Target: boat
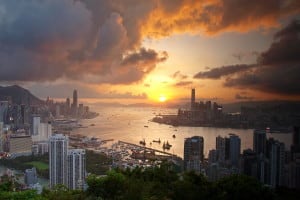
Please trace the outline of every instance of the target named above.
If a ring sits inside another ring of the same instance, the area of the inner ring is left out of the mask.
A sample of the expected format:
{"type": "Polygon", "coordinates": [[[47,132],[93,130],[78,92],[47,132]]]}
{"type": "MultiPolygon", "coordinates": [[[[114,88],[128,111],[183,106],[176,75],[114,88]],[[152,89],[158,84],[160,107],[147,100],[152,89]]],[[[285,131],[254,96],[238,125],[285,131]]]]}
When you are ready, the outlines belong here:
{"type": "Polygon", "coordinates": [[[174,133],[172,137],[175,138],[176,138],[176,135],[174,133]]]}
{"type": "Polygon", "coordinates": [[[160,137],[158,140],[153,140],[153,142],[160,143],[161,143],[160,137]]]}
{"type": "Polygon", "coordinates": [[[95,124],[93,123],[91,124],[89,125],[91,126],[95,126],[95,124]]]}
{"type": "Polygon", "coordinates": [[[145,138],[143,141],[142,139],[139,143],[144,146],[146,145],[145,138]]]}
{"type": "Polygon", "coordinates": [[[145,124],[144,127],[148,128],[147,124],[146,126],[145,124]]]}
{"type": "Polygon", "coordinates": [[[167,143],[164,142],[163,147],[164,151],[166,148],[168,150],[173,146],[167,142],[169,141],[165,142],[167,143]]]}

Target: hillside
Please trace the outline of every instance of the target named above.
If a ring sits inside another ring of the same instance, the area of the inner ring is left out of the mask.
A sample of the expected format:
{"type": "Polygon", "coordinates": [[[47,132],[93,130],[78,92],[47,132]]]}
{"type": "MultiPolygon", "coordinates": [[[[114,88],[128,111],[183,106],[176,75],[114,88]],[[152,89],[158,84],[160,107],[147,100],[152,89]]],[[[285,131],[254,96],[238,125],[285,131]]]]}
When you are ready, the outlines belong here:
{"type": "Polygon", "coordinates": [[[0,86],[0,100],[11,100],[13,104],[17,104],[34,105],[39,105],[44,103],[44,102],[29,92],[28,90],[21,87],[17,85],[12,85],[14,86],[10,86],[4,87],[0,86]]]}

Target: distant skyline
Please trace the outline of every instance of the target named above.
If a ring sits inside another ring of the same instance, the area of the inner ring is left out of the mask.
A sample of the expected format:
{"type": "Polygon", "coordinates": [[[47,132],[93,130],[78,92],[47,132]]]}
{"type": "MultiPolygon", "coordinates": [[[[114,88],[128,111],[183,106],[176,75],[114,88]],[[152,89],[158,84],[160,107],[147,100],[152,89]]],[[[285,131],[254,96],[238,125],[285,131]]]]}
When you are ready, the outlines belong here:
{"type": "Polygon", "coordinates": [[[255,0],[251,1],[245,0],[149,0],[145,1],[135,0],[40,0],[25,1],[12,0],[0,2],[0,85],[10,85],[17,84],[28,89],[39,98],[44,99],[48,96],[55,98],[71,98],[73,90],[77,89],[79,98],[92,102],[146,103],[181,102],[190,97],[190,88],[196,88],[196,100],[205,99],[212,99],[222,103],[250,100],[300,100],[300,2],[296,0],[255,0]]]}

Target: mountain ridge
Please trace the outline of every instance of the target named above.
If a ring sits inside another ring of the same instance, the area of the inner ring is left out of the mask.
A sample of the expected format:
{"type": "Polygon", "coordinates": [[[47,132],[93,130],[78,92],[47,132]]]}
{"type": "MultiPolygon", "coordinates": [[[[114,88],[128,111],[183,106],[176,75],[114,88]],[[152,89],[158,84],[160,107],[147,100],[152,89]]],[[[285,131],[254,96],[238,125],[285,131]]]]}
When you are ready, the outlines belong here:
{"type": "Polygon", "coordinates": [[[12,85],[10,86],[0,86],[0,100],[10,100],[13,104],[17,104],[34,105],[39,105],[44,103],[45,102],[34,95],[28,90],[18,85],[12,85]]]}

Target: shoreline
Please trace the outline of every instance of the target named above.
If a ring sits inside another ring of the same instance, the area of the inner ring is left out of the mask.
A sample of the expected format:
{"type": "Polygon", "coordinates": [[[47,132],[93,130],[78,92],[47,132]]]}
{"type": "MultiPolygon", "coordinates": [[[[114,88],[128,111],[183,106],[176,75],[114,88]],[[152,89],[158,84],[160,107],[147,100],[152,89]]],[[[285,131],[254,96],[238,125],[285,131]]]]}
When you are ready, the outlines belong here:
{"type": "Polygon", "coordinates": [[[202,123],[188,120],[182,121],[179,120],[177,115],[159,115],[155,117],[149,120],[149,121],[160,124],[169,125],[175,127],[199,127],[218,128],[225,128],[234,129],[245,130],[254,129],[265,130],[272,134],[274,133],[283,134],[288,134],[292,133],[292,131],[291,127],[281,127],[277,128],[261,127],[257,127],[245,126],[241,124],[235,126],[225,125],[219,125],[208,123],[202,123]]]}

